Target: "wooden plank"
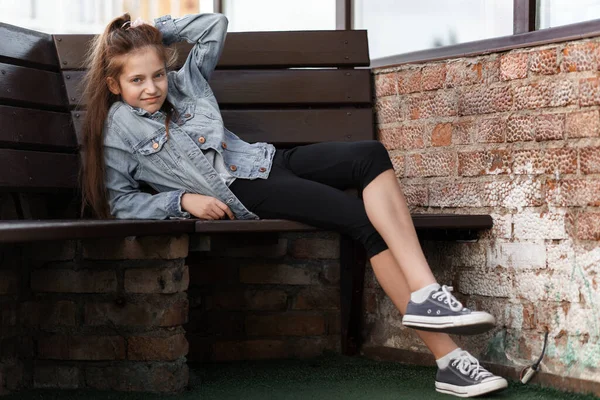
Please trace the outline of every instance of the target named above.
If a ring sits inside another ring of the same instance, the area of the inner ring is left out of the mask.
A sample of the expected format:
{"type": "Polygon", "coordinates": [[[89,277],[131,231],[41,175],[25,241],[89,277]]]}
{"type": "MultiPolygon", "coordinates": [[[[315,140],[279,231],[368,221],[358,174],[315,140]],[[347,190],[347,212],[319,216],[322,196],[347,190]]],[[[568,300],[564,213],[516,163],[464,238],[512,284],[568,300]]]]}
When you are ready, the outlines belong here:
{"type": "MultiPolygon", "coordinates": [[[[278,68],[301,67],[340,67],[369,66],[369,60],[367,34],[365,30],[350,30],[348,31],[296,31],[274,32],[246,32],[228,33],[225,45],[220,59],[217,68],[278,68]]],[[[84,59],[93,35],[54,35],[57,50],[61,69],[85,69],[84,59]]],[[[179,52],[177,65],[182,66],[193,45],[183,41],[175,45],[179,52]]]]}
{"type": "MultiPolygon", "coordinates": [[[[261,104],[276,105],[284,104],[289,105],[324,105],[329,104],[352,105],[369,105],[372,100],[372,90],[370,70],[338,70],[328,69],[326,70],[224,70],[215,72],[210,82],[211,87],[220,105],[257,105],[261,104]]],[[[65,71],[63,74],[70,105],[74,107],[85,107],[81,92],[82,88],[80,84],[85,72],[81,71],[65,71]]]]}
{"type": "Polygon", "coordinates": [[[0,62],[13,63],[17,60],[23,65],[37,66],[53,70],[58,70],[58,61],[53,40],[51,35],[42,33],[3,23],[0,23],[0,56],[0,62]]]}
{"type": "Polygon", "coordinates": [[[465,230],[479,230],[488,229],[493,226],[493,219],[488,215],[450,214],[413,214],[412,216],[413,224],[417,230],[452,230],[456,229],[465,230]]]}
{"type": "MultiPolygon", "coordinates": [[[[222,114],[225,126],[246,141],[252,143],[261,141],[271,143],[279,147],[328,141],[349,141],[368,140],[374,138],[372,109],[349,109],[319,109],[297,110],[223,110],[222,114]]],[[[85,117],[86,111],[72,111],[77,138],[81,136],[81,123],[85,117]]]]}
{"type": "Polygon", "coordinates": [[[193,233],[194,225],[194,220],[114,220],[62,220],[0,221],[0,243],[11,243],[53,240],[60,240],[94,238],[159,235],[173,235],[187,233],[193,233]]]}
{"type": "Polygon", "coordinates": [[[78,165],[78,155],[6,149],[0,149],[0,187],[6,190],[23,188],[28,190],[73,188],[77,187],[78,165]]]}
{"type": "Polygon", "coordinates": [[[38,105],[56,109],[61,109],[67,106],[62,89],[62,80],[59,73],[0,63],[0,104],[6,104],[13,105],[17,104],[38,105]]]}
{"type": "Polygon", "coordinates": [[[69,113],[63,113],[16,107],[4,106],[0,105],[0,147],[21,148],[33,149],[38,146],[49,147],[53,147],[66,151],[73,151],[77,145],[75,138],[75,134],[72,126],[69,113]]]}

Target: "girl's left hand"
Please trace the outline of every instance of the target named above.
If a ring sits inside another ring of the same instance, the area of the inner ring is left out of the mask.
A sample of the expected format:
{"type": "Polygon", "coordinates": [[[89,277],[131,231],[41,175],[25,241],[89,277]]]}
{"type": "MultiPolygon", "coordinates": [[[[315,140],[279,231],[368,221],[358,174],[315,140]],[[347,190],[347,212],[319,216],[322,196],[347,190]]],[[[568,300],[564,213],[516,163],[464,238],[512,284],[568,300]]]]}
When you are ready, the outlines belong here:
{"type": "Polygon", "coordinates": [[[140,17],[139,16],[136,20],[131,23],[131,27],[135,27],[140,26],[144,24],[148,24],[140,17]]]}

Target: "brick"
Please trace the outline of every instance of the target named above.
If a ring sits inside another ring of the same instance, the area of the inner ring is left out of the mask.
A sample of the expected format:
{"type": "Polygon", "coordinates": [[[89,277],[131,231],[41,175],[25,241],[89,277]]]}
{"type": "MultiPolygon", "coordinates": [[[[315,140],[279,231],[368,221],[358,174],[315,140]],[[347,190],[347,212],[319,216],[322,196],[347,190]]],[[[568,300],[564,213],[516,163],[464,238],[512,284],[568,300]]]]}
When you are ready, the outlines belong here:
{"type": "Polygon", "coordinates": [[[546,248],[544,242],[504,242],[496,241],[487,248],[487,266],[491,268],[503,267],[505,270],[512,269],[534,269],[545,268],[546,264],[546,248]]]}
{"type": "Polygon", "coordinates": [[[36,270],[31,273],[31,287],[34,292],[52,292],[75,293],[108,293],[117,291],[117,280],[115,271],[90,270],[90,269],[79,270],[55,269],[46,269],[44,270],[36,270]]]}
{"type": "Polygon", "coordinates": [[[472,142],[472,138],[476,136],[475,135],[477,130],[475,120],[471,119],[464,119],[453,122],[452,133],[453,136],[452,139],[453,144],[468,144],[472,142]]]}
{"type": "Polygon", "coordinates": [[[121,360],[125,359],[125,339],[120,336],[71,336],[53,335],[53,336],[38,338],[38,358],[43,359],[68,360],[88,360],[92,361],[107,360],[121,360]]]}
{"type": "Polygon", "coordinates": [[[304,314],[294,315],[280,315],[248,316],[246,319],[246,331],[248,335],[253,336],[308,336],[323,335],[325,332],[325,321],[322,315],[308,315],[304,314]]]}
{"type": "Polygon", "coordinates": [[[335,259],[339,258],[339,239],[306,238],[300,238],[292,241],[290,255],[295,258],[302,259],[335,259]]]}
{"type": "Polygon", "coordinates": [[[318,278],[321,284],[328,285],[333,285],[338,286],[340,281],[340,268],[339,261],[335,263],[330,263],[323,266],[323,271],[319,274],[318,278]]]}
{"type": "Polygon", "coordinates": [[[404,125],[399,127],[387,128],[380,128],[379,131],[378,138],[388,150],[406,150],[424,148],[424,142],[425,126],[422,124],[413,124],[411,125],[404,125]]]}
{"type": "Polygon", "coordinates": [[[446,75],[446,86],[451,87],[469,85],[480,83],[483,81],[482,64],[478,62],[464,61],[456,61],[454,62],[448,62],[446,65],[447,70],[446,75]]]}
{"type": "Polygon", "coordinates": [[[438,124],[435,126],[431,135],[431,146],[448,146],[452,144],[452,123],[444,123],[442,124],[438,124]]]}
{"type": "Polygon", "coordinates": [[[520,115],[514,114],[510,115],[507,121],[506,140],[508,142],[529,141],[533,141],[535,134],[535,120],[533,116],[527,115],[520,115]]]}
{"type": "Polygon", "coordinates": [[[104,325],[113,326],[121,326],[164,327],[184,325],[187,321],[189,304],[185,294],[180,295],[165,295],[134,300],[118,299],[112,302],[106,302],[86,303],[84,309],[85,313],[84,318],[85,325],[96,326],[100,326],[104,325]]]}
{"type": "Polygon", "coordinates": [[[162,268],[131,268],[124,271],[124,287],[126,292],[133,293],[172,293],[183,292],[187,290],[189,285],[189,268],[185,265],[162,268]]]}
{"type": "Polygon", "coordinates": [[[596,137],[600,136],[600,124],[599,113],[596,109],[595,111],[581,112],[575,112],[566,114],[566,123],[565,128],[568,138],[591,137],[596,137]]]}
{"type": "Polygon", "coordinates": [[[409,206],[428,206],[428,192],[427,188],[422,185],[402,185],[403,193],[409,206]]]}
{"type": "Polygon", "coordinates": [[[567,239],[568,237],[566,230],[564,213],[558,212],[549,213],[529,212],[521,212],[513,215],[514,233],[514,237],[520,240],[525,239],[567,239]]]}
{"type": "Polygon", "coordinates": [[[493,59],[487,59],[483,61],[483,79],[484,83],[492,83],[500,81],[500,59],[497,58],[493,59]]]}
{"type": "Polygon", "coordinates": [[[47,329],[62,326],[69,326],[74,327],[77,323],[77,307],[75,302],[64,300],[55,302],[43,301],[45,302],[32,301],[28,301],[21,304],[20,314],[21,316],[21,322],[24,326],[33,327],[43,327],[47,329]]]}
{"type": "Polygon", "coordinates": [[[213,361],[228,361],[249,360],[268,359],[285,358],[289,356],[288,347],[286,341],[280,340],[247,340],[243,341],[234,341],[218,342],[213,345],[213,361]]]}
{"type": "Polygon", "coordinates": [[[501,143],[505,141],[506,120],[497,116],[496,118],[489,118],[483,119],[479,121],[478,128],[476,132],[475,137],[476,142],[481,143],[501,143]]]}
{"type": "Polygon", "coordinates": [[[484,85],[479,85],[463,91],[459,99],[459,115],[468,115],[494,113],[507,111],[512,108],[513,100],[512,89],[508,86],[489,87],[484,85]]]}
{"type": "Polygon", "coordinates": [[[94,365],[85,366],[85,381],[88,388],[105,391],[111,390],[125,392],[147,392],[180,393],[188,386],[189,380],[189,370],[185,360],[178,360],[174,362],[162,363],[132,362],[126,364],[110,365],[104,365],[100,366],[94,365]]]}
{"type": "Polygon", "coordinates": [[[296,296],[293,304],[292,309],[297,310],[336,310],[340,308],[340,291],[336,288],[325,288],[316,286],[318,287],[308,287],[301,290],[296,296]]]}
{"type": "Polygon", "coordinates": [[[510,297],[512,290],[512,277],[508,270],[503,268],[488,269],[478,268],[461,271],[458,280],[458,285],[457,290],[464,294],[490,296],[497,297],[510,297]]]}
{"type": "Polygon", "coordinates": [[[375,75],[375,93],[377,98],[382,97],[389,96],[397,94],[397,73],[383,73],[375,75]]]}
{"type": "Polygon", "coordinates": [[[83,375],[80,368],[73,366],[45,365],[35,365],[34,369],[33,384],[34,388],[45,389],[77,389],[83,386],[79,383],[83,381],[83,375]]]}
{"type": "Polygon", "coordinates": [[[426,92],[411,96],[408,100],[408,117],[413,120],[418,119],[426,119],[435,117],[450,116],[456,115],[457,111],[457,93],[452,90],[441,90],[434,92],[426,92]]]}
{"type": "Polygon", "coordinates": [[[562,301],[577,302],[579,298],[579,291],[577,285],[569,277],[570,271],[568,274],[560,273],[553,273],[546,270],[540,271],[520,271],[516,273],[514,278],[516,297],[534,302],[550,300],[558,302],[562,301]]]}
{"type": "Polygon", "coordinates": [[[597,66],[596,55],[595,57],[596,45],[593,41],[586,43],[581,43],[568,45],[562,50],[563,58],[561,65],[561,71],[566,72],[573,72],[595,70],[597,66]]]}
{"type": "Polygon", "coordinates": [[[404,175],[404,156],[400,154],[395,154],[395,150],[394,153],[390,153],[390,157],[395,173],[395,174],[398,178],[402,178],[404,175]]]}
{"type": "Polygon", "coordinates": [[[156,360],[157,361],[172,361],[182,357],[186,356],[189,350],[189,345],[184,334],[177,334],[166,337],[152,337],[136,336],[127,338],[127,357],[129,360],[148,361],[156,360]]]}
{"type": "Polygon", "coordinates": [[[600,104],[600,93],[599,89],[598,78],[594,77],[595,78],[584,78],[579,81],[579,105],[583,107],[587,106],[591,106],[600,104]]]}
{"type": "Polygon", "coordinates": [[[77,245],[77,241],[52,241],[48,242],[36,242],[27,245],[27,254],[30,255],[31,259],[38,261],[64,261],[73,260],[75,257],[77,245]]]}
{"type": "Polygon", "coordinates": [[[565,114],[546,114],[544,115],[539,115],[535,117],[535,137],[536,141],[560,140],[564,138],[565,126],[565,114]]]}
{"type": "Polygon", "coordinates": [[[7,270],[0,270],[0,295],[4,295],[9,294],[18,293],[19,287],[19,278],[15,271],[7,270]]]}
{"type": "Polygon", "coordinates": [[[596,241],[600,240],[600,213],[583,212],[578,215],[577,220],[577,238],[581,240],[592,240],[596,241]]]}
{"type": "Polygon", "coordinates": [[[574,149],[560,149],[534,150],[517,150],[513,152],[513,173],[518,174],[572,174],[577,172],[577,151],[574,149]]]}
{"type": "Polygon", "coordinates": [[[600,207],[600,180],[567,179],[559,181],[551,180],[546,183],[546,197],[548,204],[561,207],[582,207],[587,206],[600,207]]]}
{"type": "Polygon", "coordinates": [[[435,184],[431,184],[429,191],[429,206],[434,207],[479,207],[483,206],[483,188],[481,184],[474,182],[463,182],[461,183],[435,184]]]}
{"type": "Polygon", "coordinates": [[[417,92],[421,91],[421,71],[417,69],[411,69],[397,72],[398,80],[398,94],[405,94],[417,92]]]}
{"type": "Polygon", "coordinates": [[[446,64],[442,63],[437,64],[433,64],[427,65],[422,69],[422,89],[423,91],[439,89],[443,87],[446,79],[446,64]]]}
{"type": "Polygon", "coordinates": [[[500,57],[500,68],[501,80],[505,81],[510,80],[527,78],[527,74],[528,54],[524,52],[519,53],[509,53],[500,57]]]}
{"type": "Polygon", "coordinates": [[[508,209],[520,209],[524,207],[531,207],[543,205],[543,195],[541,181],[532,179],[528,177],[520,179],[511,179],[510,181],[496,180],[484,184],[482,190],[482,201],[483,205],[494,207],[502,206],[508,209]]]}
{"type": "Polygon", "coordinates": [[[540,74],[545,75],[550,75],[555,74],[559,71],[557,60],[557,48],[553,48],[549,49],[530,52],[529,68],[532,73],[540,74]]]}
{"type": "Polygon", "coordinates": [[[511,172],[511,161],[510,153],[505,150],[495,150],[491,151],[469,152],[458,152],[458,174],[462,176],[494,175],[501,174],[506,174],[511,172]]]}
{"type": "Polygon", "coordinates": [[[581,171],[584,174],[600,173],[600,147],[586,147],[579,150],[580,165],[581,171]]]}
{"type": "Polygon", "coordinates": [[[380,98],[376,100],[375,107],[375,112],[376,122],[379,124],[383,124],[397,122],[401,120],[400,104],[396,97],[389,98],[380,98]]]}
{"type": "Polygon", "coordinates": [[[282,290],[273,290],[264,289],[260,290],[251,290],[219,291],[211,295],[206,297],[205,308],[210,309],[238,310],[277,311],[281,311],[287,309],[287,293],[282,290]]]}
{"type": "Polygon", "coordinates": [[[249,265],[240,267],[240,282],[247,284],[277,284],[300,285],[308,285],[317,282],[317,277],[315,272],[304,265],[295,265],[293,266],[282,264],[276,265],[249,265]]]}
{"type": "Polygon", "coordinates": [[[412,155],[406,157],[406,177],[448,176],[454,173],[456,163],[454,153],[450,152],[439,152],[435,153],[428,153],[412,155]]]}
{"type": "Polygon", "coordinates": [[[564,79],[560,80],[546,80],[533,83],[527,85],[519,86],[514,88],[514,104],[516,109],[534,109],[548,107],[562,107],[573,103],[577,101],[577,93],[575,83],[569,80],[564,79]]]}
{"type": "Polygon", "coordinates": [[[95,239],[82,241],[84,259],[112,260],[143,259],[172,259],[185,258],[188,254],[189,242],[187,234],[178,236],[157,236],[129,237],[121,239],[95,239]]]}

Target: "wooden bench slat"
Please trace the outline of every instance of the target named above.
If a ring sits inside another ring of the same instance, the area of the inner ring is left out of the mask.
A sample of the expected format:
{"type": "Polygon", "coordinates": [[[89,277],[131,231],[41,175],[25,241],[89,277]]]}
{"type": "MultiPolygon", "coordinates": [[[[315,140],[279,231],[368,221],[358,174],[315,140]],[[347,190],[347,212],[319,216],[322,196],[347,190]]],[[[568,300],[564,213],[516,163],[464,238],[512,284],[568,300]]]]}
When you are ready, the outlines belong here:
{"type": "Polygon", "coordinates": [[[0,63],[0,69],[2,72],[0,76],[0,104],[17,105],[17,104],[38,105],[58,109],[62,109],[67,106],[62,89],[63,82],[59,73],[0,63]]]}
{"type": "MultiPolygon", "coordinates": [[[[339,67],[368,66],[370,63],[368,51],[367,34],[365,30],[338,30],[334,31],[296,31],[274,32],[237,32],[228,33],[223,52],[216,68],[258,68],[319,67],[339,67]]],[[[84,69],[84,57],[94,35],[54,35],[57,50],[61,69],[84,69]]],[[[175,45],[179,51],[178,66],[182,65],[193,45],[188,43],[179,43],[175,45]]]]}
{"type": "Polygon", "coordinates": [[[69,113],[63,113],[16,107],[4,106],[0,105],[0,147],[20,148],[31,149],[38,146],[55,148],[65,151],[73,151],[77,146],[69,113]]]}
{"type": "Polygon", "coordinates": [[[60,240],[92,238],[138,236],[167,234],[174,235],[194,232],[194,220],[84,220],[26,220],[0,221],[0,243],[12,243],[51,240],[60,240]]]}
{"type": "MultiPolygon", "coordinates": [[[[229,70],[215,71],[210,83],[212,89],[220,105],[224,106],[231,105],[253,106],[261,104],[278,105],[322,105],[329,104],[352,105],[357,104],[370,105],[372,98],[371,78],[369,70],[229,70]]],[[[75,107],[85,107],[82,97],[81,81],[85,73],[84,71],[69,71],[63,73],[70,106],[75,107]]]]}
{"type": "Polygon", "coordinates": [[[0,23],[0,54],[0,61],[9,63],[13,63],[10,59],[19,60],[21,65],[41,66],[53,70],[58,70],[58,62],[54,43],[51,35],[3,23],[0,23]]]}
{"type": "MultiPolygon", "coordinates": [[[[261,141],[271,143],[279,147],[288,146],[296,144],[306,144],[327,141],[352,141],[373,139],[373,116],[372,109],[348,109],[341,109],[279,110],[223,110],[222,114],[225,126],[246,141],[253,143],[261,141]]],[[[72,111],[74,124],[78,139],[81,135],[81,127],[86,111],[72,111]]]]}
{"type": "Polygon", "coordinates": [[[452,230],[456,229],[467,230],[479,230],[488,229],[493,226],[493,220],[490,215],[472,214],[474,215],[466,214],[412,214],[412,218],[415,228],[419,230],[429,230],[433,229],[438,230],[452,230]]]}
{"type": "Polygon", "coordinates": [[[5,149],[0,149],[0,183],[0,187],[6,190],[19,188],[29,190],[77,188],[78,164],[78,156],[74,154],[63,154],[32,151],[5,149]]]}

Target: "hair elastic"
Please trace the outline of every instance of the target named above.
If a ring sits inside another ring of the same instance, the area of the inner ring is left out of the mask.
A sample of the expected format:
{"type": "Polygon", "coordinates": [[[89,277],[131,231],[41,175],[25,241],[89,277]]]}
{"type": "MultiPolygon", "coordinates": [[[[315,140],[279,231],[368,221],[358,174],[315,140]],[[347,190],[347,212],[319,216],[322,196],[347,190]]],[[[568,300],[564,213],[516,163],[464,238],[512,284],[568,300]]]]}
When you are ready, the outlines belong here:
{"type": "Polygon", "coordinates": [[[124,22],[121,28],[123,29],[127,29],[129,28],[131,24],[131,20],[128,21],[125,22],[125,24],[124,22]],[[125,27],[128,26],[127,28],[125,27]]]}

